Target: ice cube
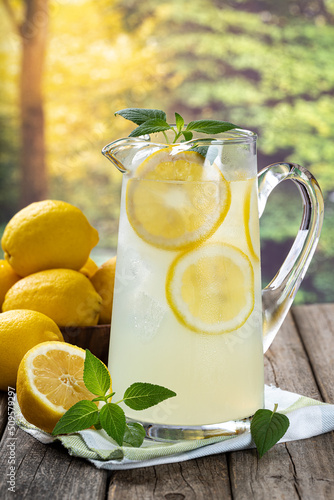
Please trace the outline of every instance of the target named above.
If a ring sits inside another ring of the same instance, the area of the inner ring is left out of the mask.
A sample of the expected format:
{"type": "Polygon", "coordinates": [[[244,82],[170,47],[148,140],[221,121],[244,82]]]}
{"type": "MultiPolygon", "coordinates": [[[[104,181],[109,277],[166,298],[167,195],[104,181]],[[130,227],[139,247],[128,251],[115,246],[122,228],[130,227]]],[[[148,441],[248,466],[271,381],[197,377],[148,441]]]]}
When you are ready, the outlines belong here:
{"type": "Polygon", "coordinates": [[[150,296],[146,293],[141,291],[135,295],[134,316],[134,324],[136,337],[139,337],[142,342],[148,342],[157,335],[159,329],[163,319],[167,311],[167,307],[166,307],[155,299],[150,296]]]}
{"type": "Polygon", "coordinates": [[[147,264],[138,252],[131,248],[128,248],[120,258],[118,257],[120,262],[117,263],[117,266],[115,278],[115,293],[121,293],[128,290],[129,285],[133,289],[143,285],[145,281],[150,274],[150,270],[147,264]]]}

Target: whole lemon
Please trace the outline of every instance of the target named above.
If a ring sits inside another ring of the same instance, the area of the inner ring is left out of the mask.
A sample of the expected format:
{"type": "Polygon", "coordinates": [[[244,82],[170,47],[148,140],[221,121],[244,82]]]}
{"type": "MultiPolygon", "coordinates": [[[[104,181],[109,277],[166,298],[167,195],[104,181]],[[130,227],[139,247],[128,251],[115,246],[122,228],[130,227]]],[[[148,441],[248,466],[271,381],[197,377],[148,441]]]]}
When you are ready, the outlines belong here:
{"type": "Polygon", "coordinates": [[[101,298],[94,288],[89,279],[80,272],[68,269],[51,269],[32,274],[22,279],[12,286],[6,295],[3,305],[3,311],[8,311],[14,309],[28,309],[38,311],[45,314],[54,320],[58,326],[62,327],[71,326],[92,326],[97,324],[100,310],[101,298]]]}
{"type": "Polygon", "coordinates": [[[10,220],[5,229],[1,242],[5,258],[17,273],[23,277],[42,270],[57,268],[66,268],[78,270],[84,265],[88,258],[91,250],[98,242],[98,232],[89,223],[87,219],[80,209],[66,202],[55,200],[45,200],[40,202],[33,203],[21,210],[10,220]]]}
{"type": "Polygon", "coordinates": [[[95,273],[91,279],[92,285],[93,283],[95,289],[102,298],[102,302],[99,319],[99,324],[109,324],[111,321],[112,309],[114,290],[115,275],[116,265],[116,256],[108,260],[103,264],[99,268],[95,273]]]}
{"type": "Polygon", "coordinates": [[[4,260],[0,260],[0,311],[6,294],[9,289],[13,285],[20,279],[21,279],[8,263],[8,262],[4,260]]]}
{"type": "Polygon", "coordinates": [[[16,378],[19,365],[24,355],[33,347],[42,342],[49,341],[63,341],[63,337],[58,327],[53,320],[38,312],[20,309],[6,312],[0,314],[0,389],[5,390],[16,385],[16,378]]]}
{"type": "Polygon", "coordinates": [[[80,272],[86,276],[86,277],[91,278],[98,269],[98,265],[89,257],[85,264],[84,265],[80,270],[80,272]]]}

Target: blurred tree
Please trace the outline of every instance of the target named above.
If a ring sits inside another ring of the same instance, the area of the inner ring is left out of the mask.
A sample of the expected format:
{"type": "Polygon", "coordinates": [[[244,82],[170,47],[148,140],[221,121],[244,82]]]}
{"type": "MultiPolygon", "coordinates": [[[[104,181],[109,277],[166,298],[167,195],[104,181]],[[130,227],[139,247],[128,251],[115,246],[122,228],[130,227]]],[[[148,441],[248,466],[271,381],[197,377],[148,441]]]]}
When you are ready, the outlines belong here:
{"type": "Polygon", "coordinates": [[[17,58],[18,48],[13,42],[14,32],[9,22],[9,18],[2,2],[0,2],[0,33],[2,34],[0,44],[0,57],[1,61],[0,68],[0,233],[1,231],[1,226],[7,222],[15,212],[18,206],[19,190],[18,168],[20,143],[18,139],[19,121],[19,117],[15,100],[17,94],[18,78],[17,58]]]}
{"type": "Polygon", "coordinates": [[[42,81],[47,37],[48,15],[48,0],[24,0],[24,17],[22,23],[17,20],[17,11],[13,7],[9,0],[2,0],[13,23],[14,28],[21,38],[22,49],[21,64],[20,89],[21,133],[22,140],[20,165],[21,169],[21,182],[20,205],[24,206],[32,202],[47,198],[47,178],[45,158],[44,117],[42,90],[42,81]]]}

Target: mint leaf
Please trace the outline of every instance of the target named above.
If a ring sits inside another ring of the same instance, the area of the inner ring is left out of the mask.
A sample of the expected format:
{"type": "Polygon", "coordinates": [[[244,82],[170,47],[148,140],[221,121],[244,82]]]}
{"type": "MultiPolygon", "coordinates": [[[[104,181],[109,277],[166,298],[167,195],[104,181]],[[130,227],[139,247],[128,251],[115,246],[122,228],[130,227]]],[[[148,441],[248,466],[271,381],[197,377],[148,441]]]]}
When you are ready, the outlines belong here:
{"type": "Polygon", "coordinates": [[[108,434],[111,437],[122,447],[124,432],[125,432],[126,422],[124,411],[117,404],[111,403],[107,403],[101,408],[100,413],[100,422],[103,428],[108,434]]]}
{"type": "Polygon", "coordinates": [[[86,348],[86,355],[84,365],[83,379],[85,384],[86,388],[95,395],[100,396],[105,396],[106,392],[110,389],[111,381],[109,372],[105,365],[86,348]]]}
{"type": "Polygon", "coordinates": [[[190,121],[186,128],[186,131],[190,131],[192,130],[203,133],[208,134],[217,134],[236,128],[234,124],[227,122],[215,120],[198,120],[196,121],[190,121]]]}
{"type": "Polygon", "coordinates": [[[89,428],[89,427],[97,425],[99,421],[99,414],[97,406],[93,402],[86,400],[82,400],[73,405],[60,419],[53,430],[51,435],[66,434],[89,428]]]}
{"type": "Polygon", "coordinates": [[[130,422],[132,423],[127,423],[126,426],[124,436],[124,443],[133,447],[140,447],[142,444],[144,440],[146,433],[144,428],[140,423],[134,422],[130,422]]]}
{"type": "Polygon", "coordinates": [[[289,419],[284,415],[276,412],[277,403],[273,411],[262,409],[258,410],[254,415],[251,422],[251,434],[257,448],[260,458],[282,438],[286,432],[289,426],[289,419]]]}
{"type": "Polygon", "coordinates": [[[176,396],[176,393],[166,388],[161,386],[148,383],[134,383],[125,391],[124,395],[123,400],[126,405],[132,409],[137,410],[143,410],[155,405],[169,398],[176,396]]]}
{"type": "Polygon", "coordinates": [[[166,121],[159,118],[153,118],[155,119],[150,119],[143,123],[135,129],[129,134],[129,137],[138,137],[146,134],[150,134],[165,131],[170,129],[171,128],[166,121]]]}
{"type": "Polygon", "coordinates": [[[184,125],[184,119],[179,114],[175,112],[176,125],[178,132],[181,132],[184,125]]]}
{"type": "Polygon", "coordinates": [[[192,139],[193,137],[193,133],[189,131],[183,131],[182,133],[186,141],[188,141],[192,139]]]}
{"type": "Polygon", "coordinates": [[[205,158],[206,158],[207,153],[209,148],[209,146],[193,146],[191,149],[191,151],[194,151],[198,153],[205,158]]]}
{"type": "Polygon", "coordinates": [[[115,115],[119,115],[126,119],[131,121],[138,125],[142,124],[148,120],[157,118],[166,121],[166,114],[164,111],[155,109],[137,108],[127,108],[116,112],[115,115]]]}

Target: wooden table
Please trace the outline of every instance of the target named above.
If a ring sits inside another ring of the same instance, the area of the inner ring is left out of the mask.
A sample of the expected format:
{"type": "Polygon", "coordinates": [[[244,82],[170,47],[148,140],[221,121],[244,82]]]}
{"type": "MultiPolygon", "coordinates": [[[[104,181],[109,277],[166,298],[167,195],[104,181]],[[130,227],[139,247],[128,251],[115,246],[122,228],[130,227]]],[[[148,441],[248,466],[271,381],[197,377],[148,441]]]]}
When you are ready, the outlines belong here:
{"type": "MultiPolygon", "coordinates": [[[[334,499],[334,432],[305,440],[276,445],[259,461],[255,449],[205,457],[184,462],[131,470],[111,472],[97,469],[87,461],[72,457],[60,444],[44,445],[20,429],[16,428],[16,464],[16,498],[39,499],[149,499],[180,500],[185,499],[284,499],[334,499]]],[[[289,314],[265,359],[266,382],[275,384],[281,388],[334,404],[333,370],[334,358],[334,303],[321,305],[295,306],[289,314]]],[[[1,438],[0,465],[1,470],[0,499],[12,498],[14,494],[7,490],[10,437],[7,422],[7,393],[0,392],[0,426],[1,438]]]]}

